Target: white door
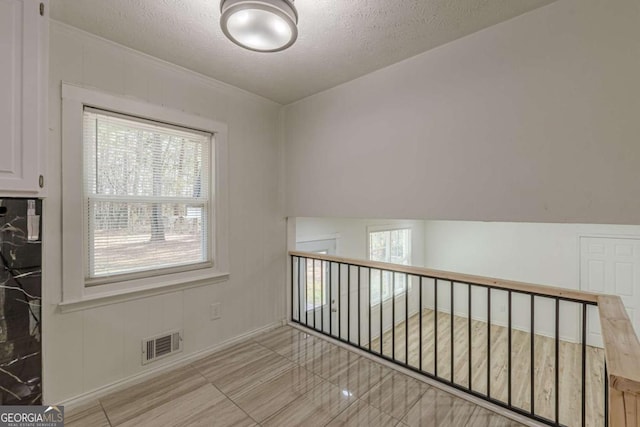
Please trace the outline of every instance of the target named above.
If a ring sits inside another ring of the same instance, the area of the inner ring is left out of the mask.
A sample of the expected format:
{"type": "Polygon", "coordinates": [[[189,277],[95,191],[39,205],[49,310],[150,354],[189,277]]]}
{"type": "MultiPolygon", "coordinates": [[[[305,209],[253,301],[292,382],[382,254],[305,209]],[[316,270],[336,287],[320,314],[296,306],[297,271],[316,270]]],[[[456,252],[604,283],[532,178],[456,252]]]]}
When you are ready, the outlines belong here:
{"type": "MultiPolygon", "coordinates": [[[[308,289],[307,288],[305,294],[309,294],[307,301],[308,320],[309,324],[327,333],[331,330],[333,334],[337,332],[337,312],[336,298],[337,292],[337,277],[331,277],[331,273],[329,273],[329,263],[309,259],[306,264],[307,268],[306,276],[308,289]],[[329,280],[331,280],[331,286],[329,287],[329,280]]],[[[296,249],[300,251],[310,252],[325,255],[335,255],[336,251],[337,243],[336,239],[323,239],[321,240],[312,240],[296,242],[296,249]]],[[[334,274],[338,271],[336,266],[331,269],[334,274]]]]}
{"type": "MultiPolygon", "coordinates": [[[[630,319],[634,326],[636,333],[640,333],[640,239],[581,237],[580,242],[581,249],[580,256],[580,275],[581,289],[586,291],[616,295],[620,296],[627,310],[630,319]]],[[[587,342],[592,345],[602,346],[602,342],[599,319],[595,310],[589,310],[587,326],[587,342]]]]}

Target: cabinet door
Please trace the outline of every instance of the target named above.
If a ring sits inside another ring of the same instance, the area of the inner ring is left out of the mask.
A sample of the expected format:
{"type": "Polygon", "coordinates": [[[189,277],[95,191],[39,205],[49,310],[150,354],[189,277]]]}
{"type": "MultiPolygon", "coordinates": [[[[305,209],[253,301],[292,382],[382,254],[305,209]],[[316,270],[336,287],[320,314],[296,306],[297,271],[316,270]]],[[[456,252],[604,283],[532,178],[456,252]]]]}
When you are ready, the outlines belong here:
{"type": "Polygon", "coordinates": [[[42,38],[43,18],[40,14],[40,2],[29,0],[0,0],[0,189],[0,193],[36,193],[40,190],[39,181],[42,165],[39,148],[41,139],[44,135],[43,129],[42,104],[46,102],[41,99],[43,89],[42,76],[44,69],[42,38]]]}

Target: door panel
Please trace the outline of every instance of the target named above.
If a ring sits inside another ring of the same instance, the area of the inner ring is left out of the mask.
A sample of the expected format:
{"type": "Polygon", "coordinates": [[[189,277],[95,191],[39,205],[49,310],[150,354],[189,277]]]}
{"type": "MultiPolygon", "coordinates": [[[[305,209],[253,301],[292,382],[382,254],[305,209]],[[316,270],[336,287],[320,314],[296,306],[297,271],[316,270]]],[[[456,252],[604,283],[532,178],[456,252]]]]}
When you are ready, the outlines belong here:
{"type": "Polygon", "coordinates": [[[615,265],[615,281],[614,279],[615,288],[614,292],[619,295],[624,296],[633,296],[634,292],[633,286],[634,280],[634,264],[630,262],[616,262],[615,265]]]}
{"type": "Polygon", "coordinates": [[[589,270],[586,278],[588,282],[588,289],[595,292],[605,292],[605,263],[600,260],[588,260],[588,266],[589,270]]]}
{"type": "MultiPolygon", "coordinates": [[[[594,237],[581,237],[580,242],[580,286],[583,290],[593,292],[611,294],[620,296],[627,310],[630,319],[637,333],[640,331],[640,239],[634,239],[594,237]]],[[[590,315],[587,323],[588,344],[602,346],[602,339],[600,332],[599,319],[597,315],[590,315]]]]}

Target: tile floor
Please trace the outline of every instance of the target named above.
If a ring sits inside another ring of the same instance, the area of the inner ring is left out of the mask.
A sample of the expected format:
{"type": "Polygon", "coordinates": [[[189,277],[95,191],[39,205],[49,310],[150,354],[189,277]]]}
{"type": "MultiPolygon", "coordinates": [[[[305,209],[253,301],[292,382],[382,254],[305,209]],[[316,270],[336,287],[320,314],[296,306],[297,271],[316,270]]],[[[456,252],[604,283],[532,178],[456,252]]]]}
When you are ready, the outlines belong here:
{"type": "Polygon", "coordinates": [[[143,383],[105,397],[94,404],[67,414],[66,427],[151,426],[366,426],[424,426],[515,427],[519,424],[326,341],[287,326],[279,328],[143,383]]]}

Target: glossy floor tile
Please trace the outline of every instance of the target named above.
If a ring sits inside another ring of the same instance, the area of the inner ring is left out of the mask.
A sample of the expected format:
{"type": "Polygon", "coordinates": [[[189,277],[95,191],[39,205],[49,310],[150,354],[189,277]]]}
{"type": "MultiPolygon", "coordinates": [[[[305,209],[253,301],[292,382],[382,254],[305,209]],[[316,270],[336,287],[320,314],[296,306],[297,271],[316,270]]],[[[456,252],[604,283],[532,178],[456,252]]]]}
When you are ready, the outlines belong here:
{"type": "Polygon", "coordinates": [[[262,425],[278,427],[289,425],[294,426],[324,426],[330,422],[335,417],[352,404],[356,399],[336,386],[324,381],[307,393],[294,401],[265,421],[262,425]]]}
{"type": "Polygon", "coordinates": [[[107,414],[112,425],[116,426],[124,423],[156,408],[162,406],[207,384],[207,380],[190,365],[173,371],[120,392],[112,394],[100,400],[102,406],[107,414]]]}
{"type": "Polygon", "coordinates": [[[435,388],[430,387],[421,397],[418,401],[408,412],[402,421],[408,425],[417,427],[431,424],[444,427],[449,427],[473,425],[469,423],[472,415],[477,406],[470,402],[447,393],[435,388]]]}
{"type": "Polygon", "coordinates": [[[310,335],[289,327],[284,327],[268,333],[255,340],[259,343],[281,355],[299,364],[303,364],[312,360],[333,347],[331,344],[324,340],[310,335]]]}
{"type": "MultiPolygon", "coordinates": [[[[244,412],[211,384],[206,384],[201,387],[143,413],[119,425],[125,427],[182,426],[252,426],[256,423],[244,412]]],[[[110,411],[106,410],[108,417],[110,411]]]]}
{"type": "Polygon", "coordinates": [[[274,355],[272,351],[257,343],[249,341],[214,354],[198,361],[192,366],[210,380],[216,380],[243,368],[247,365],[263,357],[274,355]]]}
{"type": "Polygon", "coordinates": [[[398,426],[399,421],[371,406],[361,400],[355,402],[331,421],[327,426],[334,427],[344,426],[365,427],[393,427],[398,426]]]}
{"type": "Polygon", "coordinates": [[[321,378],[301,367],[297,366],[285,372],[272,380],[263,383],[239,395],[234,401],[257,421],[261,422],[277,412],[298,398],[308,393],[316,386],[323,382],[321,378]]]}
{"type": "Polygon", "coordinates": [[[67,414],[66,426],[82,427],[213,426],[276,426],[280,427],[309,426],[375,426],[515,427],[519,424],[336,345],[291,327],[282,327],[228,348],[197,361],[121,391],[115,392],[89,405],[67,414]]]}
{"type": "Polygon", "coordinates": [[[361,358],[355,353],[340,347],[333,347],[319,354],[312,359],[304,363],[303,367],[310,371],[315,373],[325,379],[328,379],[336,376],[339,372],[344,371],[347,367],[361,358]]]}
{"type": "Polygon", "coordinates": [[[65,426],[70,427],[83,427],[87,426],[98,427],[109,427],[110,425],[105,413],[99,402],[96,402],[81,408],[76,409],[73,413],[65,414],[65,426]]]}
{"type": "Polygon", "coordinates": [[[397,419],[401,419],[405,415],[430,387],[424,383],[395,371],[388,375],[377,385],[368,392],[363,398],[368,404],[397,419]]]}
{"type": "Polygon", "coordinates": [[[520,427],[521,424],[492,412],[481,407],[476,407],[469,420],[468,423],[469,426],[478,427],[520,427]]]}
{"type": "Polygon", "coordinates": [[[214,385],[224,393],[233,399],[246,390],[271,379],[287,371],[295,366],[291,361],[275,353],[273,353],[251,361],[236,369],[220,375],[214,376],[203,374],[214,385]]]}
{"type": "Polygon", "coordinates": [[[326,379],[344,390],[348,390],[351,394],[357,398],[362,397],[380,383],[388,375],[392,373],[392,369],[363,357],[359,357],[356,361],[335,369],[333,374],[326,379]]]}

